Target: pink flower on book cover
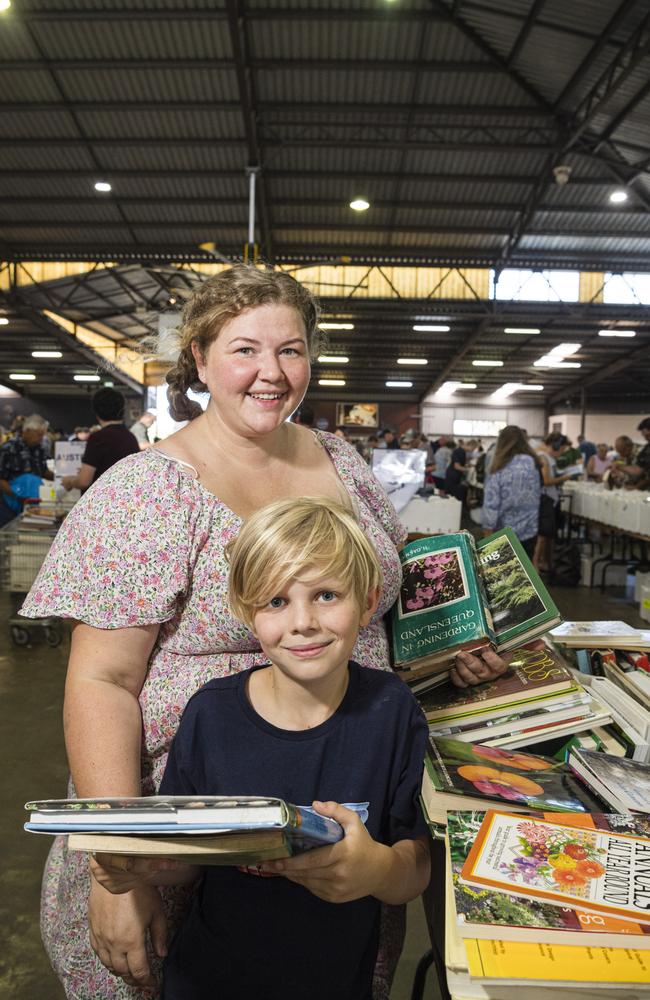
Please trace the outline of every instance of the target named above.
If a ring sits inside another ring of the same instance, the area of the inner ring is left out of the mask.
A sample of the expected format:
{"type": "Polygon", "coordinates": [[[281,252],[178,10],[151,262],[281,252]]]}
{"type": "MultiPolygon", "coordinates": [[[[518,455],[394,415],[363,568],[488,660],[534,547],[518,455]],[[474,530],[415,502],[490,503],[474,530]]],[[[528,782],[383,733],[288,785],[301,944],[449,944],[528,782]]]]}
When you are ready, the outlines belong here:
{"type": "Polygon", "coordinates": [[[517,825],[518,846],[511,848],[514,856],[511,862],[500,862],[499,868],[515,882],[522,882],[541,888],[561,890],[573,897],[584,898],[590,880],[602,877],[606,870],[597,858],[606,854],[606,850],[597,847],[595,833],[584,829],[562,830],[525,820],[517,825]]]}
{"type": "Polygon", "coordinates": [[[425,608],[432,608],[448,604],[466,597],[467,593],[458,550],[446,551],[434,553],[420,559],[415,559],[405,564],[404,569],[403,582],[400,594],[402,612],[413,612],[425,608]]]}

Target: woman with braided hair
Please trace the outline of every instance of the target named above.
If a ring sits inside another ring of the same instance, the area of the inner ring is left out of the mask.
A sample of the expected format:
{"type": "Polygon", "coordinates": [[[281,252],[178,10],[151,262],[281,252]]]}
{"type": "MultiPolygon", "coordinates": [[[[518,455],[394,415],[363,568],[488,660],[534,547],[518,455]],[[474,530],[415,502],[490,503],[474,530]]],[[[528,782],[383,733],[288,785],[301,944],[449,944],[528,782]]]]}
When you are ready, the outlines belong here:
{"type": "MultiPolygon", "coordinates": [[[[366,666],[389,669],[387,643],[381,617],[397,597],[401,576],[398,549],[406,535],[387,498],[356,450],[337,437],[288,422],[310,384],[310,357],[318,352],[317,306],[311,294],[288,274],[238,265],[207,279],[185,307],[176,361],[167,377],[171,415],[189,424],[166,440],[115,465],[91,488],[67,518],[23,608],[23,615],[61,615],[74,620],[64,713],[66,743],[72,776],[71,794],[86,797],[155,794],[181,713],[191,695],[208,681],[265,662],[254,634],[231,615],[227,600],[227,568],[223,550],[248,515],[276,499],[318,494],[346,503],[377,550],[383,573],[383,596],[377,613],[361,635],[353,657],[366,666]],[[186,396],[189,389],[211,394],[206,411],[186,396]]],[[[77,1000],[132,1000],[156,994],[167,937],[187,901],[179,892],[145,886],[115,897],[91,878],[84,854],[68,854],[62,837],[54,842],[45,872],[42,905],[42,925],[45,944],[68,997],[77,1000]]],[[[400,946],[401,915],[388,908],[384,914],[374,997],[386,999],[400,946]]],[[[456,665],[458,683],[470,683],[506,668],[494,653],[483,661],[470,656],[456,665]]]]}

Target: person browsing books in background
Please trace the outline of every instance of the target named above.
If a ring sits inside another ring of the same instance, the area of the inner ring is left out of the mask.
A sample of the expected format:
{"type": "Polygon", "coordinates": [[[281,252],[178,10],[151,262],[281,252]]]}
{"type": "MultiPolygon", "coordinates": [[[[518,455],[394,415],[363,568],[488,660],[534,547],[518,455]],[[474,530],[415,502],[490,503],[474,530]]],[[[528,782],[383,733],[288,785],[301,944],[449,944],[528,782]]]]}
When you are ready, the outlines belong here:
{"type": "Polygon", "coordinates": [[[605,443],[599,443],[596,447],[596,452],[589,457],[586,469],[588,479],[592,481],[601,482],[605,473],[612,466],[612,459],[608,457],[608,445],[605,443]]]}
{"type": "Polygon", "coordinates": [[[511,526],[528,555],[532,558],[534,554],[538,531],[541,490],[541,461],[530,446],[521,428],[513,424],[501,429],[485,483],[482,519],[482,525],[486,536],[502,527],[511,526]]]}
{"type": "Polygon", "coordinates": [[[343,826],[343,840],[282,861],[266,861],[254,869],[212,866],[202,870],[176,862],[101,854],[91,864],[95,878],[112,893],[202,878],[192,908],[170,946],[163,968],[163,1000],[283,1000],[288,996],[325,1000],[370,1000],[379,939],[380,903],[405,903],[424,891],[430,875],[427,827],[418,804],[428,732],[425,717],[407,686],[393,674],[368,668],[351,660],[361,627],[370,622],[380,599],[381,569],[376,552],[349,511],[329,498],[278,501],[252,515],[227,549],[230,564],[229,595],[232,612],[256,634],[268,662],[232,676],[212,680],[189,699],[171,748],[159,792],[164,795],[270,795],[310,806],[343,826]],[[345,802],[368,808],[365,825],[356,810],[341,805],[345,802]]]}
{"type": "Polygon", "coordinates": [[[552,570],[553,562],[553,549],[557,523],[557,509],[559,505],[559,485],[573,477],[573,473],[559,474],[557,466],[557,459],[569,446],[568,438],[562,434],[554,433],[547,436],[537,448],[537,454],[541,461],[542,481],[542,496],[540,504],[540,517],[538,531],[538,539],[535,551],[534,564],[538,570],[552,570]]]}
{"type": "Polygon", "coordinates": [[[74,475],[64,476],[61,481],[65,490],[79,489],[85,490],[118,461],[130,454],[136,454],[140,449],[137,439],[126,427],[123,422],[125,405],[124,398],[121,393],[111,387],[104,387],[94,394],[92,403],[93,411],[99,422],[101,429],[89,436],[78,472],[74,475]]]}

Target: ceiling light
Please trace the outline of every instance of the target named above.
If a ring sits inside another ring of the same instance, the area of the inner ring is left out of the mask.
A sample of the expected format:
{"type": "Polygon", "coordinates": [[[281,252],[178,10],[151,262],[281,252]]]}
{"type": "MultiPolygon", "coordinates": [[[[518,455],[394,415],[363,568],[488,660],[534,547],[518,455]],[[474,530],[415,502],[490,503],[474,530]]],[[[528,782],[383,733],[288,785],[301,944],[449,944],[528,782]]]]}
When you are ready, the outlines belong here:
{"type": "Polygon", "coordinates": [[[366,199],[362,198],[357,198],[350,202],[349,207],[354,210],[360,212],[368,210],[370,206],[370,204],[366,199]]]}
{"type": "Polygon", "coordinates": [[[394,381],[386,381],[385,384],[387,387],[402,388],[409,388],[413,386],[413,381],[394,381]]]}
{"type": "Polygon", "coordinates": [[[8,10],[11,6],[11,0],[0,0],[0,11],[4,11],[8,10]]]}
{"type": "Polygon", "coordinates": [[[99,181],[94,184],[95,190],[99,192],[105,192],[103,193],[109,192],[113,189],[110,183],[103,181],[99,181]]]}
{"type": "Polygon", "coordinates": [[[504,399],[515,393],[519,388],[519,383],[506,383],[492,393],[490,398],[497,400],[504,399]]]}
{"type": "Polygon", "coordinates": [[[415,325],[411,328],[417,332],[446,332],[450,331],[450,325],[430,325],[426,324],[424,325],[415,325]]]}
{"type": "Polygon", "coordinates": [[[9,321],[10,320],[6,317],[2,316],[1,318],[0,316],[0,325],[8,325],[9,321]]]}
{"type": "Polygon", "coordinates": [[[62,358],[62,352],[58,351],[36,350],[31,352],[31,356],[35,358],[62,358]]]}
{"type": "Polygon", "coordinates": [[[534,362],[534,367],[547,368],[561,368],[565,369],[572,368],[580,368],[582,363],[576,362],[568,362],[547,355],[534,362]]]}
{"type": "Polygon", "coordinates": [[[82,374],[77,374],[73,376],[74,380],[78,382],[93,382],[100,381],[100,375],[82,374]]]}
{"type": "Polygon", "coordinates": [[[401,365],[424,365],[428,364],[428,360],[425,358],[398,358],[397,363],[401,365]]]}
{"type": "Polygon", "coordinates": [[[598,336],[603,337],[631,338],[636,336],[636,331],[632,330],[598,330],[598,336]]]}
{"type": "Polygon", "coordinates": [[[322,355],[317,358],[319,363],[334,363],[347,364],[349,361],[349,356],[344,356],[322,355]]]}
{"type": "Polygon", "coordinates": [[[548,353],[549,356],[563,358],[573,355],[582,348],[580,343],[562,343],[552,348],[548,353]]]}
{"type": "Polygon", "coordinates": [[[504,333],[509,334],[534,335],[540,334],[541,330],[539,328],[509,327],[504,328],[504,333]]]}
{"type": "Polygon", "coordinates": [[[623,190],[619,189],[612,192],[609,197],[610,202],[615,204],[624,203],[628,198],[628,193],[623,190]]]}
{"type": "Polygon", "coordinates": [[[354,324],[350,323],[326,322],[322,322],[318,324],[319,329],[324,331],[331,330],[354,330],[354,324]]]}
{"type": "Polygon", "coordinates": [[[115,382],[106,380],[106,381],[102,382],[105,387],[114,387],[114,383],[115,382]]]}
{"type": "Polygon", "coordinates": [[[459,388],[465,390],[472,390],[477,388],[477,384],[475,383],[460,383],[458,387],[459,388]]]}
{"type": "Polygon", "coordinates": [[[346,381],[342,379],[328,379],[324,378],[318,380],[318,384],[322,386],[346,386],[346,381]]]}
{"type": "Polygon", "coordinates": [[[504,362],[499,360],[474,360],[471,365],[478,367],[502,367],[504,364],[504,362]]]}
{"type": "Polygon", "coordinates": [[[22,373],[11,373],[9,376],[10,379],[16,381],[32,381],[36,379],[36,377],[34,374],[22,373]]]}
{"type": "Polygon", "coordinates": [[[519,390],[524,391],[542,391],[544,388],[544,386],[539,384],[519,384],[519,390]]]}

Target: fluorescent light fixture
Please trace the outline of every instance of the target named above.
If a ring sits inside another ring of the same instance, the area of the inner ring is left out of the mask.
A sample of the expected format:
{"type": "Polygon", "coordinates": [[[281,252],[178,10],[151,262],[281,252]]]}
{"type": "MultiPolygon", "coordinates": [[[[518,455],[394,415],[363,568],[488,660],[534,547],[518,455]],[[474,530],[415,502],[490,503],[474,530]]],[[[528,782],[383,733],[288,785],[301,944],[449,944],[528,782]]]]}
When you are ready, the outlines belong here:
{"type": "Polygon", "coordinates": [[[628,194],[625,190],[617,189],[610,194],[609,198],[610,202],[615,204],[624,203],[628,198],[628,194]]]}
{"type": "Polygon", "coordinates": [[[8,317],[0,316],[0,325],[8,325],[9,321],[8,317]]]}
{"type": "Polygon", "coordinates": [[[353,330],[355,325],[351,323],[327,322],[322,322],[318,324],[320,330],[326,331],[329,330],[353,330]]]}
{"type": "Polygon", "coordinates": [[[469,390],[474,389],[477,387],[475,383],[465,383],[455,380],[444,381],[435,394],[436,399],[446,399],[450,397],[458,390],[469,390]]]}
{"type": "Polygon", "coordinates": [[[401,365],[413,366],[414,365],[424,365],[428,364],[428,360],[425,358],[398,358],[397,363],[401,365]]]}
{"type": "Polygon", "coordinates": [[[632,330],[619,330],[614,329],[610,330],[602,330],[598,331],[598,336],[603,337],[632,338],[636,336],[636,331],[632,330]]]}
{"type": "Polygon", "coordinates": [[[5,11],[11,8],[11,0],[0,0],[0,11],[5,11]]]}
{"type": "Polygon", "coordinates": [[[492,399],[504,399],[515,393],[519,388],[519,383],[504,383],[501,387],[493,392],[490,397],[492,399]]]}
{"type": "Polygon", "coordinates": [[[540,384],[519,384],[519,391],[543,391],[544,386],[540,384]]]}
{"type": "Polygon", "coordinates": [[[472,361],[472,365],[476,367],[502,367],[504,364],[504,362],[500,360],[492,360],[481,359],[472,361]]]}
{"type": "Polygon", "coordinates": [[[342,379],[328,379],[324,378],[318,380],[318,384],[322,386],[346,386],[346,381],[342,379]]]}
{"type": "Polygon", "coordinates": [[[525,327],[506,327],[503,332],[507,334],[530,335],[536,335],[541,333],[541,330],[539,328],[525,327]]]}
{"type": "Polygon", "coordinates": [[[114,386],[114,382],[112,381],[107,381],[107,380],[103,382],[103,385],[106,387],[112,387],[114,386]]]}
{"type": "Polygon", "coordinates": [[[582,348],[580,343],[562,343],[552,348],[548,353],[549,356],[563,358],[573,355],[582,348]]]}
{"type": "Polygon", "coordinates": [[[534,367],[547,368],[556,368],[560,369],[577,368],[581,368],[581,363],[577,362],[568,362],[552,356],[545,356],[534,362],[534,367]]]}
{"type": "Polygon", "coordinates": [[[94,184],[95,191],[106,193],[112,191],[112,186],[110,183],[103,181],[99,181],[94,184]]]}
{"type": "Polygon", "coordinates": [[[390,380],[385,382],[386,387],[401,388],[409,388],[413,386],[413,381],[394,381],[390,380]]]}
{"type": "Polygon", "coordinates": [[[450,326],[442,324],[441,325],[419,324],[417,325],[413,325],[412,329],[417,332],[446,332],[450,331],[450,326]]]}
{"type": "Polygon", "coordinates": [[[24,373],[11,373],[9,376],[10,379],[16,381],[32,381],[36,379],[36,377],[34,374],[24,373]]]}
{"type": "Polygon", "coordinates": [[[54,350],[51,351],[47,350],[36,350],[31,352],[31,356],[35,358],[62,358],[62,352],[54,350]]]}
{"type": "Polygon", "coordinates": [[[368,210],[370,206],[370,204],[366,199],[362,198],[356,198],[350,202],[349,207],[354,210],[360,212],[368,210]]]}
{"type": "Polygon", "coordinates": [[[318,357],[318,363],[330,363],[337,364],[335,363],[346,364],[349,362],[349,357],[341,355],[342,356],[328,355],[322,355],[318,357]]]}
{"type": "Polygon", "coordinates": [[[73,376],[74,380],[78,382],[95,382],[100,381],[100,375],[82,374],[77,374],[73,376]]]}

